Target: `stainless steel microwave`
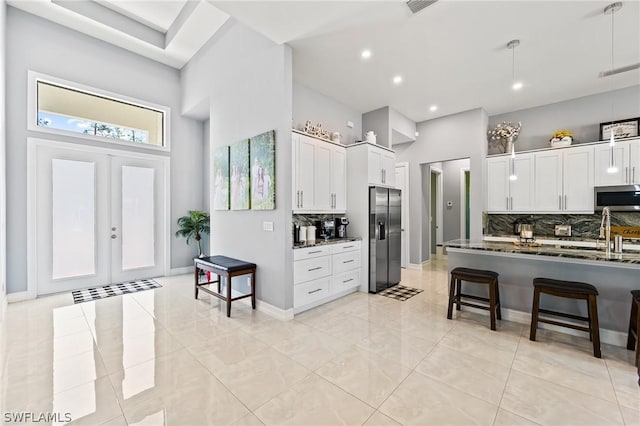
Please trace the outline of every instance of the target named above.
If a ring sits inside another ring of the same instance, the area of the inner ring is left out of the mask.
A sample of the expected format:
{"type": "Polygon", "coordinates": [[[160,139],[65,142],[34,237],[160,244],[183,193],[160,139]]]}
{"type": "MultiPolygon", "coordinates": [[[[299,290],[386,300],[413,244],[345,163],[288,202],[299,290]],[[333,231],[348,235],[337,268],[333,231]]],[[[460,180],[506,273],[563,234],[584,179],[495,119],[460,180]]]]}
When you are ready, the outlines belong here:
{"type": "Polygon", "coordinates": [[[640,185],[626,185],[612,186],[594,187],[594,205],[596,211],[601,211],[605,207],[609,207],[611,211],[636,211],[640,212],[640,185]]]}

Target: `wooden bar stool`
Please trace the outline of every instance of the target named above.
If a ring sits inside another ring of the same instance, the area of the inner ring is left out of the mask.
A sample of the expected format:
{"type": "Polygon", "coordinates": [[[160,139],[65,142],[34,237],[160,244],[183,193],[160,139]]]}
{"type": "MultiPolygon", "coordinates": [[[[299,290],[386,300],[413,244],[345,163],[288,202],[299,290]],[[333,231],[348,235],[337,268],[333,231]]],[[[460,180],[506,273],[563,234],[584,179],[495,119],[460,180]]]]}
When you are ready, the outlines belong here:
{"type": "Polygon", "coordinates": [[[453,308],[454,302],[458,311],[462,305],[487,310],[490,312],[490,326],[491,330],[496,330],[496,318],[501,321],[501,311],[498,278],[498,273],[491,271],[473,269],[469,268],[457,267],[450,272],[451,279],[450,280],[449,297],[447,318],[452,320],[453,308]],[[486,298],[462,293],[461,286],[462,281],[473,283],[489,285],[489,298],[486,298]],[[488,302],[488,306],[478,304],[461,300],[462,297],[470,299],[488,302]]]}
{"type": "Polygon", "coordinates": [[[530,340],[535,341],[538,322],[542,322],[588,332],[593,343],[594,357],[601,358],[601,353],[599,331],[597,308],[597,298],[598,292],[595,286],[585,283],[551,279],[545,278],[536,278],[533,280],[534,290],[534,294],[530,334],[530,340]],[[588,314],[587,318],[576,315],[539,308],[540,296],[541,293],[548,294],[554,296],[573,299],[587,300],[588,314]],[[544,318],[539,318],[539,313],[588,322],[588,327],[553,320],[544,318]]]}
{"type": "Polygon", "coordinates": [[[632,297],[632,302],[628,334],[627,349],[636,351],[635,362],[638,369],[639,380],[638,382],[640,385],[640,342],[638,342],[638,330],[640,330],[640,317],[639,313],[640,309],[640,290],[631,291],[632,297]]]}

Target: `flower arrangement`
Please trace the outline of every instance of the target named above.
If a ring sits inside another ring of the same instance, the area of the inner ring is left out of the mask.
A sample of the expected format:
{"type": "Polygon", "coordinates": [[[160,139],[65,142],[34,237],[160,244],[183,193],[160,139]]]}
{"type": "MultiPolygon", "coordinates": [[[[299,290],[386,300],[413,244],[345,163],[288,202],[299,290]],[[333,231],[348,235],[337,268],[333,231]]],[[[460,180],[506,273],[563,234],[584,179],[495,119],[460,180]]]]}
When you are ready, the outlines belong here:
{"type": "Polygon", "coordinates": [[[552,139],[558,138],[559,139],[563,139],[561,138],[568,137],[573,138],[573,133],[567,130],[558,130],[560,131],[556,131],[552,136],[552,139]]]}
{"type": "Polygon", "coordinates": [[[514,124],[506,121],[501,123],[497,124],[495,128],[488,131],[488,135],[491,140],[503,140],[505,141],[511,139],[512,141],[516,139],[520,132],[521,128],[521,122],[514,124]]]}

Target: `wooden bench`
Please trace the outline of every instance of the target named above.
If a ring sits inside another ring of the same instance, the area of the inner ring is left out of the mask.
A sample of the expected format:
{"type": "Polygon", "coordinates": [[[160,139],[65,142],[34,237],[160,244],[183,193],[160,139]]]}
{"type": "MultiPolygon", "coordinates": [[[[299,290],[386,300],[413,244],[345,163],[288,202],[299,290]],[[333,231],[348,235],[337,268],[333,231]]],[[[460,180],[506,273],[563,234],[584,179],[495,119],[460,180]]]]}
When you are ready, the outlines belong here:
{"type": "Polygon", "coordinates": [[[195,297],[197,300],[199,290],[225,301],[227,305],[227,317],[230,317],[231,309],[231,302],[244,298],[251,297],[252,308],[255,309],[256,305],[255,292],[255,283],[256,265],[248,262],[223,256],[211,256],[194,259],[195,273],[195,297]],[[251,274],[251,289],[250,293],[235,297],[232,297],[232,288],[231,281],[232,277],[251,274]],[[217,279],[212,281],[199,282],[200,271],[206,271],[211,272],[217,275],[217,279]],[[221,277],[225,277],[226,287],[226,294],[222,294],[221,289],[221,277]],[[217,292],[204,286],[217,283],[217,292]]]}

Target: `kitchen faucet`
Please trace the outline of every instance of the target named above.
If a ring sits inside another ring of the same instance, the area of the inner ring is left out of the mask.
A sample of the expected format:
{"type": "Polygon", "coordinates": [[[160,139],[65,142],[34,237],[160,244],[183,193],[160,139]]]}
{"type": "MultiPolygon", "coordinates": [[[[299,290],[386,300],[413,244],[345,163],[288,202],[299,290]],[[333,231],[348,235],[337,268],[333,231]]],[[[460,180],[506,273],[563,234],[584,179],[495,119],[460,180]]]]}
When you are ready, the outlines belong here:
{"type": "Polygon", "coordinates": [[[611,234],[610,216],[611,218],[610,211],[610,207],[604,207],[602,211],[602,219],[600,229],[599,238],[605,238],[605,250],[606,254],[610,254],[611,249],[610,232],[611,234]]]}

